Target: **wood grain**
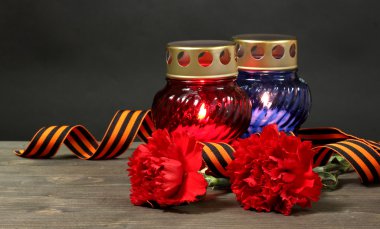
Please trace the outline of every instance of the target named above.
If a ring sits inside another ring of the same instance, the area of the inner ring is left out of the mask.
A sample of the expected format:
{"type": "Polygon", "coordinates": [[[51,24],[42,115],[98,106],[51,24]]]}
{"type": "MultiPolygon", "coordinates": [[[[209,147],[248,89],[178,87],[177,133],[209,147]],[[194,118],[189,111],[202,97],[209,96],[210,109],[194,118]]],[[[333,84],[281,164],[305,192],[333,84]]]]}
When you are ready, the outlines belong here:
{"type": "Polygon", "coordinates": [[[257,213],[253,211],[244,211],[234,199],[233,194],[220,191],[210,190],[204,201],[186,206],[177,207],[167,210],[163,210],[132,206],[129,200],[129,181],[125,171],[126,167],[126,159],[132,151],[129,151],[118,159],[103,161],[84,161],[76,158],[64,146],[54,159],[40,160],[19,158],[13,154],[13,150],[25,147],[26,142],[0,142],[0,228],[379,228],[380,222],[380,186],[367,187],[360,184],[356,174],[347,174],[341,177],[341,188],[332,192],[324,192],[319,202],[314,204],[312,209],[303,210],[296,207],[293,215],[289,216],[273,213],[257,213]]]}

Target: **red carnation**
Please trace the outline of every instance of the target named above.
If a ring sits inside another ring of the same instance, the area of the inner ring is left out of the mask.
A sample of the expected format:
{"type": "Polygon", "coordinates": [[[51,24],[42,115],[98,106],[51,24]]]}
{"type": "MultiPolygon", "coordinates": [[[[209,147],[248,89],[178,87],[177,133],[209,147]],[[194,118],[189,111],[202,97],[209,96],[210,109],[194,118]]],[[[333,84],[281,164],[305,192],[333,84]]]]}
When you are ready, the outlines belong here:
{"type": "Polygon", "coordinates": [[[157,130],[152,135],[147,144],[140,145],[133,153],[128,163],[129,169],[128,168],[131,184],[131,190],[130,199],[133,204],[138,205],[157,203],[159,206],[163,207],[196,201],[198,197],[206,194],[207,183],[203,176],[198,172],[201,168],[202,164],[202,145],[196,141],[194,137],[188,135],[188,133],[180,131],[175,131],[170,134],[165,130],[157,130]]]}
{"type": "Polygon", "coordinates": [[[232,190],[236,195],[237,200],[241,203],[244,209],[254,209],[259,212],[264,211],[268,212],[273,210],[284,214],[289,215],[293,206],[297,204],[302,207],[311,207],[311,201],[318,201],[322,186],[320,178],[312,169],[312,165],[314,153],[311,148],[311,143],[307,141],[303,142],[297,137],[293,136],[288,136],[282,132],[280,133],[276,125],[270,125],[264,128],[260,136],[252,134],[249,138],[236,141],[233,145],[236,151],[234,155],[236,159],[227,167],[230,177],[232,190]]]}

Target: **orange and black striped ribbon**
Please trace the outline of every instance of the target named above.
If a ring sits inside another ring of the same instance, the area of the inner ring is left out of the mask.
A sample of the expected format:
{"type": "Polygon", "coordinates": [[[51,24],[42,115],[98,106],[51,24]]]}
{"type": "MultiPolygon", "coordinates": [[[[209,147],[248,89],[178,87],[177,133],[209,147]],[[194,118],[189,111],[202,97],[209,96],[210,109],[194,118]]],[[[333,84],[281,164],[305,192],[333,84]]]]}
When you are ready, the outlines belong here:
{"type": "Polygon", "coordinates": [[[379,183],[380,181],[380,144],[377,142],[356,137],[357,136],[350,135],[336,128],[305,128],[299,130],[297,134],[302,140],[307,140],[312,141],[316,153],[314,159],[314,166],[320,166],[325,165],[333,154],[338,154],[345,158],[350,163],[357,173],[364,184],[379,183]]]}
{"type": "MultiPolygon", "coordinates": [[[[84,127],[79,125],[73,126],[53,126],[41,128],[34,136],[25,150],[19,150],[15,152],[19,157],[34,158],[49,158],[55,155],[61,145],[65,144],[78,158],[88,160],[96,160],[109,159],[117,157],[127,150],[130,145],[135,139],[137,135],[142,141],[146,142],[155,129],[151,116],[150,110],[144,111],[119,110],[114,116],[102,140],[99,143],[92,134],[84,127]]],[[[226,167],[233,159],[234,150],[230,145],[223,143],[202,143],[204,146],[202,153],[204,161],[210,172],[217,177],[227,177],[226,167]]]]}
{"type": "Polygon", "coordinates": [[[150,111],[143,111],[119,110],[114,116],[103,138],[99,143],[91,133],[84,127],[79,125],[73,126],[56,126],[44,127],[37,132],[25,150],[19,150],[15,152],[18,156],[30,158],[48,158],[55,155],[62,143],[66,145],[77,157],[87,160],[94,160],[109,159],[117,157],[127,149],[137,136],[145,142],[155,129],[151,118],[150,111]]]}
{"type": "MultiPolygon", "coordinates": [[[[117,157],[127,150],[130,145],[137,136],[145,142],[155,129],[149,110],[145,111],[120,110],[115,114],[102,140],[99,143],[88,130],[82,126],[52,126],[40,129],[35,135],[25,150],[19,150],[15,152],[19,156],[29,158],[48,158],[54,156],[63,143],[78,157],[82,159],[89,160],[111,159],[117,157]]],[[[314,160],[314,165],[318,166],[326,164],[331,156],[335,153],[339,154],[349,161],[365,184],[374,183],[379,183],[380,179],[380,144],[376,142],[359,138],[345,133],[338,129],[334,128],[313,128],[311,129],[300,129],[296,134],[303,140],[308,140],[313,142],[316,153],[314,160]]],[[[234,158],[233,156],[234,150],[231,146],[225,143],[201,143],[204,145],[202,153],[203,159],[209,170],[212,174],[218,177],[227,177],[227,172],[226,167],[234,158]]]]}
{"type": "Polygon", "coordinates": [[[234,150],[229,144],[223,143],[203,143],[204,145],[202,153],[203,159],[212,175],[213,175],[217,177],[228,177],[226,168],[227,166],[234,158],[233,156],[234,150]]]}

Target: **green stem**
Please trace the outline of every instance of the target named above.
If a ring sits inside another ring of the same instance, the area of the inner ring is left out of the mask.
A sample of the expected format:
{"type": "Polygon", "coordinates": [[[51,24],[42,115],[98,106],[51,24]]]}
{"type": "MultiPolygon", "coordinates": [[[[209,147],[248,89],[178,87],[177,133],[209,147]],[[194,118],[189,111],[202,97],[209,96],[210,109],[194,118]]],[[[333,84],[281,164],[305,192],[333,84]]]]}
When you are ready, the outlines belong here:
{"type": "Polygon", "coordinates": [[[312,170],[315,172],[319,175],[322,181],[323,187],[326,190],[334,190],[338,188],[338,176],[344,173],[347,173],[353,171],[353,169],[350,163],[345,159],[339,155],[333,155],[329,161],[325,166],[316,167],[312,170]]]}
{"type": "Polygon", "coordinates": [[[230,183],[229,179],[225,178],[217,178],[210,175],[203,174],[208,184],[208,188],[209,187],[220,189],[229,189],[230,185],[230,183]]]}

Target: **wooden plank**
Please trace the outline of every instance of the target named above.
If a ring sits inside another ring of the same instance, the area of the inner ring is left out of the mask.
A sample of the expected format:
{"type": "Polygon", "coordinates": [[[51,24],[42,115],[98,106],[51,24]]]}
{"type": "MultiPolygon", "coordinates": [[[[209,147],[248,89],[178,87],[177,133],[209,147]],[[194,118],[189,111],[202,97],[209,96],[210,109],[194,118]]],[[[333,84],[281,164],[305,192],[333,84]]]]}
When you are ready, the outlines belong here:
{"type": "Polygon", "coordinates": [[[342,187],[334,192],[324,192],[319,202],[313,205],[312,209],[303,210],[296,208],[293,215],[288,217],[274,213],[257,213],[253,211],[244,211],[234,199],[234,195],[221,191],[209,190],[208,195],[201,202],[164,210],[133,206],[129,201],[129,182],[126,172],[126,158],[131,154],[131,149],[119,159],[104,161],[84,161],[73,157],[66,148],[62,148],[55,159],[43,160],[35,160],[20,158],[14,155],[11,151],[24,147],[27,142],[0,142],[0,228],[174,228],[306,228],[378,228],[380,224],[380,186],[365,187],[360,184],[355,174],[347,174],[341,177],[342,187]]]}

